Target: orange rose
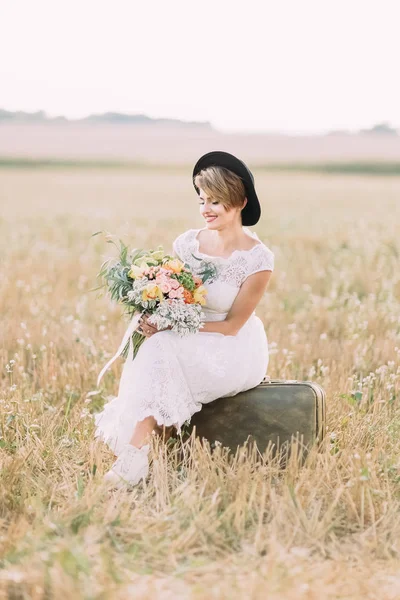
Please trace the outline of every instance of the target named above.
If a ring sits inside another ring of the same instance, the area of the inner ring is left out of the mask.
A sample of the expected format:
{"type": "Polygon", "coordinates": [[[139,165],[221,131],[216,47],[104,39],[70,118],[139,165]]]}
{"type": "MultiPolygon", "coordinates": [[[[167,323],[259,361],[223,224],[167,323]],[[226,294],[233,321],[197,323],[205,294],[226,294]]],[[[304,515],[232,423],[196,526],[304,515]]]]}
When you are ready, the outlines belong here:
{"type": "Polygon", "coordinates": [[[194,299],[192,293],[188,290],[185,289],[183,293],[183,295],[185,303],[190,304],[194,303],[194,299]]]}

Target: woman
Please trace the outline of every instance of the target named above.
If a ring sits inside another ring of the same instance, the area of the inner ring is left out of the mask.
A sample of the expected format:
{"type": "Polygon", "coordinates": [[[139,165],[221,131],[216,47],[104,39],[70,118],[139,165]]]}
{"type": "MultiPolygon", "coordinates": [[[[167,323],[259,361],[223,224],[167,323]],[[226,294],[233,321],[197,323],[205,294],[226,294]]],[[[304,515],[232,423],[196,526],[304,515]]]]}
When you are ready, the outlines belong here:
{"type": "Polygon", "coordinates": [[[244,226],[257,224],[261,213],[260,205],[255,191],[253,175],[242,161],[227,152],[216,151],[205,154],[197,162],[193,171],[193,183],[199,198],[200,212],[205,221],[205,228],[190,229],[177,237],[173,243],[173,255],[189,265],[198,274],[206,267],[212,275],[205,283],[208,292],[204,309],[206,320],[200,332],[183,337],[170,330],[159,331],[142,316],[139,331],[147,337],[134,359],[125,362],[117,397],[107,404],[102,412],[95,416],[96,427],[95,437],[100,437],[111,447],[118,458],[104,477],[105,482],[114,487],[137,484],[149,474],[148,456],[151,433],[159,426],[175,426],[179,434],[183,424],[206,403],[250,389],[258,385],[266,374],[269,359],[267,339],[262,322],[254,311],[266,288],[274,267],[274,253],[244,226]]]}

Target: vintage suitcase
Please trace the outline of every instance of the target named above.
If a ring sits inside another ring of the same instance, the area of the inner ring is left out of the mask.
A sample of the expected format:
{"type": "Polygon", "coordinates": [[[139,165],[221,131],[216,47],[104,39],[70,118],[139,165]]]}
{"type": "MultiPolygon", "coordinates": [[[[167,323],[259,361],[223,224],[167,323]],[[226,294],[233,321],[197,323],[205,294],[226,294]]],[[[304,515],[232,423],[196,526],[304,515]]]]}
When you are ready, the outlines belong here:
{"type": "Polygon", "coordinates": [[[264,453],[268,446],[272,454],[289,448],[292,439],[298,439],[304,453],[317,441],[322,441],[325,429],[325,392],[320,385],[312,381],[276,380],[266,377],[257,387],[232,397],[221,398],[203,406],[201,410],[193,415],[187,430],[189,435],[196,425],[196,435],[208,439],[212,448],[217,441],[234,452],[248,439],[248,443],[254,439],[260,452],[264,453]]]}

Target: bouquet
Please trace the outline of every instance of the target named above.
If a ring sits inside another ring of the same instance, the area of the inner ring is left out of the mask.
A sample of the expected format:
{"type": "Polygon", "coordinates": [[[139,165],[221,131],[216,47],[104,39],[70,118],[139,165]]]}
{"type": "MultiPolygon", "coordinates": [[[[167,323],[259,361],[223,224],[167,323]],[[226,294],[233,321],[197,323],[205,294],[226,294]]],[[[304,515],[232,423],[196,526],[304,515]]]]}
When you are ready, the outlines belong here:
{"type": "Polygon", "coordinates": [[[132,317],[131,322],[116,354],[101,372],[98,381],[116,357],[122,354],[126,357],[132,349],[132,357],[135,357],[140,346],[147,339],[136,330],[142,314],[150,314],[148,321],[161,330],[168,328],[182,336],[198,332],[203,326],[204,314],[201,309],[206,303],[207,291],[203,284],[210,275],[206,268],[199,276],[192,273],[190,267],[178,259],[164,253],[161,245],[155,250],[134,249],[130,251],[124,243],[119,240],[119,255],[117,259],[108,259],[102,266],[98,274],[112,299],[124,305],[127,313],[132,317]]]}

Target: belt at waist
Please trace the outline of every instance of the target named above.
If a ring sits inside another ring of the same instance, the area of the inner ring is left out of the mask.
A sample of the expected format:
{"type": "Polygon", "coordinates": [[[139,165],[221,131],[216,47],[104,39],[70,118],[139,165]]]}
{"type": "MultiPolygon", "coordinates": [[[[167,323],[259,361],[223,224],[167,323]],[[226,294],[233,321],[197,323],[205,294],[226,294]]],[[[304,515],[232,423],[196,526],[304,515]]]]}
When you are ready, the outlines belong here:
{"type": "Polygon", "coordinates": [[[228,313],[226,312],[218,312],[203,308],[204,320],[207,321],[220,321],[225,320],[226,317],[228,313]]]}
{"type": "MultiPolygon", "coordinates": [[[[203,308],[202,312],[203,312],[205,321],[224,321],[228,314],[228,312],[219,312],[213,311],[209,309],[203,308]]],[[[250,318],[254,316],[255,316],[255,312],[254,310],[250,318]]]]}

